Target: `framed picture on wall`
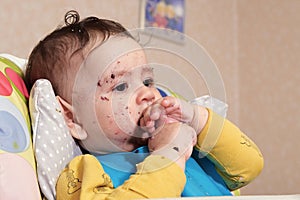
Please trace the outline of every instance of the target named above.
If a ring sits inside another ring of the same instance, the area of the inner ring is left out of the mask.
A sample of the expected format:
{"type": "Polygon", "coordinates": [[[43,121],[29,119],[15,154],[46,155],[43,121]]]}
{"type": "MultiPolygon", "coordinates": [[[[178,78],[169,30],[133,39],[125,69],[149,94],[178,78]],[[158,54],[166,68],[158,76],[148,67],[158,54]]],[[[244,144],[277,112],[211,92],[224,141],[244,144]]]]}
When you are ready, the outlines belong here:
{"type": "Polygon", "coordinates": [[[183,42],[183,38],[185,17],[185,0],[142,0],[141,7],[141,28],[159,28],[157,29],[152,29],[154,34],[178,42],[183,42]]]}

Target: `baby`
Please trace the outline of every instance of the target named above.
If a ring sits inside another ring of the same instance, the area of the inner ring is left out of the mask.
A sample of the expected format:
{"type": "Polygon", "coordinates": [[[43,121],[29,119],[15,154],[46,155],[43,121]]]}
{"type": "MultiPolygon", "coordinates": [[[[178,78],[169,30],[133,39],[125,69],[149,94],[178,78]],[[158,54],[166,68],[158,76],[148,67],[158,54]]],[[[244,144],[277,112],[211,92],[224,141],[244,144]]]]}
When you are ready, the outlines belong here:
{"type": "Polygon", "coordinates": [[[124,199],[216,195],[230,195],[230,191],[241,187],[247,184],[259,174],[263,165],[263,160],[260,152],[254,143],[241,132],[236,126],[207,108],[190,104],[182,100],[172,97],[162,97],[156,88],[154,83],[153,69],[148,65],[144,51],[123,26],[113,21],[91,17],[79,21],[79,16],[77,12],[71,11],[66,14],[65,19],[67,25],[52,32],[34,48],[29,58],[26,78],[29,88],[40,78],[47,78],[52,84],[58,100],[61,105],[66,123],[73,137],[77,140],[81,147],[90,153],[73,159],[61,174],[56,185],[57,193],[57,199],[90,199],[94,198],[103,199],[124,199]],[[211,174],[201,164],[200,154],[206,155],[213,167],[217,173],[211,174]],[[204,144],[204,139],[210,135],[218,135],[217,139],[204,144]]]}

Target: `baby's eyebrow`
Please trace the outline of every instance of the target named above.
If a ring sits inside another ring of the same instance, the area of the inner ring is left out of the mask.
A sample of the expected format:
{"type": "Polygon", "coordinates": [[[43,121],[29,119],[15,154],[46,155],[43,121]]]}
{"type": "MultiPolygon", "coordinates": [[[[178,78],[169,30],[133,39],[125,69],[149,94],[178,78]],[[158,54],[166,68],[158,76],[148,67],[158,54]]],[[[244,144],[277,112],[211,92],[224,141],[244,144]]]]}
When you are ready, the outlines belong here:
{"type": "Polygon", "coordinates": [[[120,77],[121,77],[125,74],[131,74],[131,72],[126,70],[117,70],[119,71],[114,71],[109,74],[106,76],[100,79],[101,82],[104,83],[108,83],[113,81],[111,80],[114,80],[120,77]]]}
{"type": "MultiPolygon", "coordinates": [[[[111,72],[112,73],[104,77],[100,80],[103,83],[108,83],[115,79],[116,79],[125,75],[125,74],[129,75],[133,72],[129,71],[122,69],[123,70],[118,70],[111,72]]],[[[143,66],[142,69],[142,73],[153,73],[153,68],[149,66],[143,66]]]]}
{"type": "Polygon", "coordinates": [[[112,72],[110,76],[108,78],[114,79],[114,78],[123,76],[125,74],[131,74],[131,71],[123,70],[120,70],[112,72]]]}
{"type": "Polygon", "coordinates": [[[148,72],[153,73],[154,70],[153,67],[148,66],[144,66],[142,69],[143,72],[148,72]]]}

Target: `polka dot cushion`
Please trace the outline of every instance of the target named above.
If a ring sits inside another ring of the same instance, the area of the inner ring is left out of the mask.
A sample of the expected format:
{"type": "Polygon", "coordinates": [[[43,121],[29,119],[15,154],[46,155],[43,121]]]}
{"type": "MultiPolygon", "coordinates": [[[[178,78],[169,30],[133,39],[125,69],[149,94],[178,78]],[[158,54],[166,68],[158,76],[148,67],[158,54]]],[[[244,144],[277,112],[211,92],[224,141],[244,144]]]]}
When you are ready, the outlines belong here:
{"type": "Polygon", "coordinates": [[[31,129],[27,105],[28,97],[28,93],[23,80],[23,73],[21,67],[25,66],[26,60],[22,59],[6,54],[0,54],[0,199],[40,199],[41,197],[36,175],[36,171],[34,155],[32,145],[31,129]]]}
{"type": "Polygon", "coordinates": [[[57,179],[60,173],[71,160],[76,156],[82,154],[78,146],[70,135],[62,114],[60,106],[54,94],[51,84],[48,80],[43,79],[37,80],[31,91],[30,96],[29,107],[32,121],[33,139],[34,149],[36,157],[38,177],[41,190],[48,200],[55,199],[55,187],[57,179]]]}

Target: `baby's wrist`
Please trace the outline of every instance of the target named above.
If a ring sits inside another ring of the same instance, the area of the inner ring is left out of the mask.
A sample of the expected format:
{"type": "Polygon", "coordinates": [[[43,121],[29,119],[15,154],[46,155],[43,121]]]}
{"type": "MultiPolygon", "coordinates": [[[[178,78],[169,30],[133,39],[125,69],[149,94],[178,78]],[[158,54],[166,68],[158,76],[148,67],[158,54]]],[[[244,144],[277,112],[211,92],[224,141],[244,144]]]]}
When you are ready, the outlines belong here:
{"type": "Polygon", "coordinates": [[[185,170],[186,159],[184,155],[181,155],[181,153],[177,151],[175,146],[174,148],[170,149],[162,149],[152,152],[151,155],[157,155],[162,156],[166,158],[172,162],[176,163],[178,165],[184,170],[185,170]]]}
{"type": "Polygon", "coordinates": [[[196,131],[197,135],[200,133],[207,122],[208,116],[208,112],[207,108],[201,106],[195,105],[193,105],[193,116],[190,125],[196,131]]]}

